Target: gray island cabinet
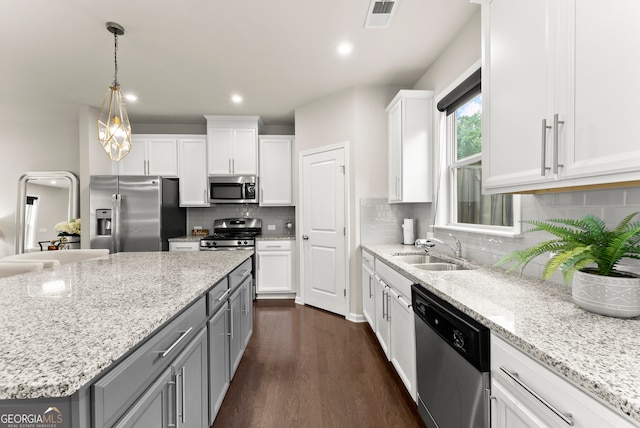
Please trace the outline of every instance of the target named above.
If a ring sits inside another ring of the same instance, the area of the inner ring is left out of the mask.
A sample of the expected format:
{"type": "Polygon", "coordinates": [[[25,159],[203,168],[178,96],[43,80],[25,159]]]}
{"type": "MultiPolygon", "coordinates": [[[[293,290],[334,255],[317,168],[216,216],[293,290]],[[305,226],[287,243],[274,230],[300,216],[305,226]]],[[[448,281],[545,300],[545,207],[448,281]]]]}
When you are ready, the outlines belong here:
{"type": "Polygon", "coordinates": [[[66,428],[89,427],[205,427],[212,423],[252,332],[252,250],[231,252],[157,253],[122,253],[99,259],[0,280],[0,325],[7,351],[0,354],[0,427],[66,428]],[[233,304],[230,296],[240,296],[233,304]],[[238,308],[234,318],[234,303],[238,308]]]}

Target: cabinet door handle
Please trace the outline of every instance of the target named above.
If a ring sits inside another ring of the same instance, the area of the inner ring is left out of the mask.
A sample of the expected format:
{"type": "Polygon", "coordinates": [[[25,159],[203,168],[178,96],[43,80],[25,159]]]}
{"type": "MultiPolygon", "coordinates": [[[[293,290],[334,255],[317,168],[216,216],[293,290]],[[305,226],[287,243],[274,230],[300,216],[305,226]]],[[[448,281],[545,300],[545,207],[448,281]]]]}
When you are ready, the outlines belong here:
{"type": "Polygon", "coordinates": [[[229,335],[233,341],[234,334],[233,336],[234,329],[233,322],[233,313],[232,308],[230,303],[229,305],[229,309],[230,327],[230,331],[229,335]]]}
{"type": "Polygon", "coordinates": [[[174,380],[175,388],[175,423],[174,427],[178,427],[178,421],[180,416],[178,412],[179,407],[180,403],[179,396],[179,391],[181,383],[178,380],[179,376],[180,378],[180,373],[176,373],[175,376],[175,382],[174,380]]]}
{"type": "Polygon", "coordinates": [[[556,174],[558,173],[558,167],[563,167],[564,165],[558,163],[559,147],[559,125],[565,122],[559,120],[559,114],[555,113],[554,116],[554,126],[553,124],[554,132],[554,150],[553,157],[554,155],[553,164],[553,173],[556,174]]]}
{"type": "Polygon", "coordinates": [[[372,296],[372,291],[371,282],[372,278],[369,274],[368,280],[369,279],[368,283],[369,287],[369,298],[373,297],[372,296]]]}
{"type": "Polygon", "coordinates": [[[566,423],[570,426],[574,426],[574,422],[571,414],[562,412],[559,410],[540,395],[522,381],[519,377],[517,373],[509,371],[508,369],[501,365],[500,370],[503,372],[511,379],[515,382],[554,413],[566,423]]]}
{"type": "Polygon", "coordinates": [[[307,235],[302,235],[302,239],[305,240],[309,240],[309,236],[307,235]]]}
{"type": "Polygon", "coordinates": [[[184,366],[182,367],[181,368],[181,375],[180,373],[181,381],[181,410],[180,415],[182,424],[185,424],[186,420],[185,410],[186,406],[185,394],[186,388],[186,379],[185,381],[186,367],[184,366]]]}
{"type": "Polygon", "coordinates": [[[542,135],[541,158],[541,176],[546,176],[546,171],[552,169],[546,166],[546,137],[547,129],[551,129],[551,126],[547,125],[547,120],[545,117],[542,121],[542,135]]]}
{"type": "Polygon", "coordinates": [[[166,357],[188,334],[192,331],[193,327],[191,327],[186,331],[182,332],[181,336],[167,349],[164,351],[160,351],[161,355],[162,358],[166,357]]]}
{"type": "Polygon", "coordinates": [[[208,198],[207,189],[205,188],[203,192],[203,202],[206,203],[207,203],[208,198]]]}
{"type": "Polygon", "coordinates": [[[233,158],[231,159],[232,163],[232,174],[235,174],[235,158],[233,158]]]}
{"type": "Polygon", "coordinates": [[[233,172],[231,163],[232,161],[230,157],[228,160],[228,169],[230,174],[234,173],[233,172]]]}

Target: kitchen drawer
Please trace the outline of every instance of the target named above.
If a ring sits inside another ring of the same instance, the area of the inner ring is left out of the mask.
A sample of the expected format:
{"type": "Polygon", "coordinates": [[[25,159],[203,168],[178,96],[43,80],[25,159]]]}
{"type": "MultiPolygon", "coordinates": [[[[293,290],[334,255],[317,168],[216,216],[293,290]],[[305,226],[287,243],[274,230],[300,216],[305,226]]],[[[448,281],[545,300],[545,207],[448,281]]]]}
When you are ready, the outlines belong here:
{"type": "Polygon", "coordinates": [[[229,288],[233,290],[241,284],[247,276],[251,274],[252,270],[252,258],[249,258],[236,268],[233,272],[229,274],[229,288]]]}
{"type": "Polygon", "coordinates": [[[375,270],[375,259],[373,255],[365,250],[362,250],[362,263],[369,267],[371,270],[375,270]]]}
{"type": "Polygon", "coordinates": [[[603,427],[630,428],[634,426],[629,420],[600,401],[594,396],[588,393],[565,377],[558,374],[493,333],[491,339],[491,377],[493,382],[497,382],[505,388],[523,407],[550,426],[568,426],[559,415],[555,414],[542,400],[546,400],[548,404],[560,413],[570,414],[575,427],[589,427],[598,428],[603,427]],[[520,384],[510,376],[508,372],[519,381],[526,386],[520,384]]]}
{"type": "Polygon", "coordinates": [[[213,316],[217,312],[218,308],[224,304],[230,292],[229,286],[229,282],[227,277],[226,277],[214,285],[214,286],[207,294],[207,311],[208,317],[213,316]]]}
{"type": "Polygon", "coordinates": [[[256,251],[288,251],[292,249],[293,245],[293,240],[257,240],[256,243],[256,251]]]}
{"type": "Polygon", "coordinates": [[[195,335],[199,331],[198,327],[204,324],[206,320],[206,300],[202,297],[147,340],[130,355],[118,364],[92,386],[92,391],[94,407],[93,411],[94,427],[98,428],[112,425],[136,400],[161,371],[168,367],[173,360],[195,335]]]}
{"type": "Polygon", "coordinates": [[[411,301],[411,289],[412,281],[407,278],[377,258],[375,261],[375,272],[390,286],[403,295],[405,299],[411,301]]]}
{"type": "Polygon", "coordinates": [[[199,251],[200,247],[199,248],[200,241],[169,241],[169,251],[199,251]]]}

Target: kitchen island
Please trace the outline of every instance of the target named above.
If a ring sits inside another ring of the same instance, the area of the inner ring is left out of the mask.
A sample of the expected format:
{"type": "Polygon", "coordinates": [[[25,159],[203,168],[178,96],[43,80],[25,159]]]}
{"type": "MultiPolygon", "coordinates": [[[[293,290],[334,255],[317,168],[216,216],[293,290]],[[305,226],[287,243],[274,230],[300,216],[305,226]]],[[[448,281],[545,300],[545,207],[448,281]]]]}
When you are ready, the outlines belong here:
{"type": "Polygon", "coordinates": [[[0,417],[0,426],[4,426],[13,406],[16,410],[35,402],[54,407],[70,402],[64,424],[48,426],[87,426],[90,416],[89,389],[92,383],[127,356],[149,337],[173,320],[195,301],[201,300],[210,288],[223,279],[254,254],[251,250],[240,251],[175,253],[167,252],[139,253],[119,253],[101,259],[84,261],[38,272],[0,279],[0,328],[3,346],[0,356],[0,417]]]}
{"type": "MultiPolygon", "coordinates": [[[[397,245],[372,244],[361,246],[396,271],[440,297],[488,327],[495,333],[528,355],[618,412],[628,415],[634,424],[640,427],[640,366],[638,336],[640,332],[640,319],[621,319],[606,317],[584,311],[572,302],[570,286],[559,285],[521,276],[516,273],[508,274],[502,269],[469,264],[470,270],[446,271],[425,271],[394,258],[394,254],[425,254],[409,246],[397,245]]],[[[435,253],[445,259],[448,255],[435,253]]]]}

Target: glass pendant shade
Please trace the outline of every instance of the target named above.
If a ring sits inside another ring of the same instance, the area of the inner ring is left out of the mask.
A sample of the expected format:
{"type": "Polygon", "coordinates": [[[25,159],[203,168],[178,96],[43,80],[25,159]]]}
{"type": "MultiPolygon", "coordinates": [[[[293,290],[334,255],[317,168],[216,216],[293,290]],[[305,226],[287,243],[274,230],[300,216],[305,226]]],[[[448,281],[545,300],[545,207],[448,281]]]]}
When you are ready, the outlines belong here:
{"type": "Polygon", "coordinates": [[[113,85],[108,88],[100,111],[98,117],[98,137],[101,144],[111,160],[119,161],[129,154],[131,147],[131,125],[126,110],[125,101],[124,96],[119,85],[113,85]]]}

